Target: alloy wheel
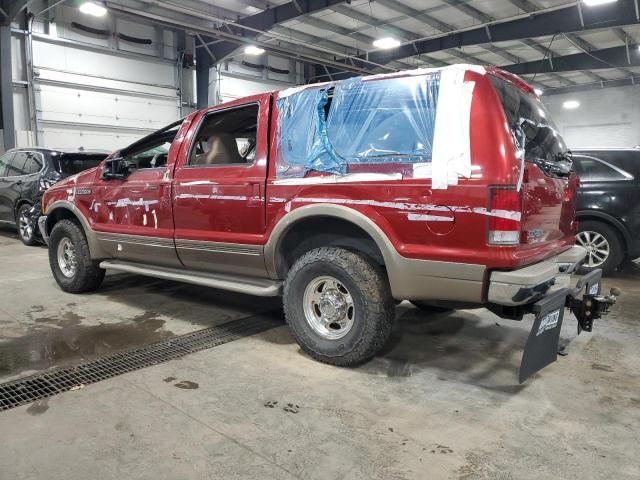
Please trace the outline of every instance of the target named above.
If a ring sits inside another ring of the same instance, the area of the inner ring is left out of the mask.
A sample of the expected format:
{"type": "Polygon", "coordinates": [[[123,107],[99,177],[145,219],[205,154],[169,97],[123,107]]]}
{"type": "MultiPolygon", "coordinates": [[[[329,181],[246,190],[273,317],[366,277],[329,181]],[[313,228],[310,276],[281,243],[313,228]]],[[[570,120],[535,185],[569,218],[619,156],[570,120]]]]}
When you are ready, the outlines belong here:
{"type": "Polygon", "coordinates": [[[584,231],[576,234],[576,242],[587,250],[587,259],[586,266],[593,268],[602,266],[610,256],[610,245],[606,238],[600,233],[593,231],[584,231]]]}
{"type": "Polygon", "coordinates": [[[312,280],[306,287],[303,299],[304,313],[307,322],[318,335],[327,340],[336,340],[346,336],[353,326],[355,318],[355,306],[352,296],[343,283],[331,276],[320,276],[312,280]]]}

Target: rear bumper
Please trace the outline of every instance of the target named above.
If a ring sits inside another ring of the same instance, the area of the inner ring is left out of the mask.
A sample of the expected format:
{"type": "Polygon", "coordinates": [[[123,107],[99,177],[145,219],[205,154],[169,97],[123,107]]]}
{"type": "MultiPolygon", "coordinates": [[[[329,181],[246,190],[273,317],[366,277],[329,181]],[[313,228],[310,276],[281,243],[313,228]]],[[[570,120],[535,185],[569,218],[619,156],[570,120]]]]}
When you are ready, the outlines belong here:
{"type": "Polygon", "coordinates": [[[491,304],[506,306],[518,306],[530,304],[544,297],[549,292],[564,287],[569,287],[572,282],[571,275],[583,262],[587,253],[583,247],[576,245],[556,257],[519,269],[511,271],[497,271],[491,272],[490,276],[487,301],[491,304]]]}

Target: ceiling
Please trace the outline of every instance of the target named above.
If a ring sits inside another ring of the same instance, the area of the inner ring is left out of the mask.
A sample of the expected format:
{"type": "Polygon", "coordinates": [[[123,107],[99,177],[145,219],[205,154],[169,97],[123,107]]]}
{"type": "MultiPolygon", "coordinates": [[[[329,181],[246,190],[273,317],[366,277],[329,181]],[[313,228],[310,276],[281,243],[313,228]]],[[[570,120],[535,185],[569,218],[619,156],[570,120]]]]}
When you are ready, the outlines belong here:
{"type": "Polygon", "coordinates": [[[108,0],[106,6],[123,14],[137,16],[187,30],[197,35],[197,47],[206,50],[212,63],[243,54],[239,47],[256,43],[273,54],[294,58],[315,66],[314,79],[318,80],[428,66],[440,66],[456,63],[473,63],[499,66],[518,74],[550,93],[579,88],[597,88],[640,81],[640,14],[638,0],[618,0],[606,5],[590,7],[580,1],[552,0],[358,0],[108,0]],[[371,42],[382,37],[393,37],[401,42],[401,46],[390,50],[375,49],[371,42]]]}

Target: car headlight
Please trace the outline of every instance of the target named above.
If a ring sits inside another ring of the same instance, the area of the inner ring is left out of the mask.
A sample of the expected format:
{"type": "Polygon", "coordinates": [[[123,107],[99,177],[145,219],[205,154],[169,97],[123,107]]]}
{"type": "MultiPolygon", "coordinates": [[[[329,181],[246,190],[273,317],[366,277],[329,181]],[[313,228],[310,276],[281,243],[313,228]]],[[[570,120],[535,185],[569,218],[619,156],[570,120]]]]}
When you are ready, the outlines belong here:
{"type": "Polygon", "coordinates": [[[56,183],[54,180],[48,179],[40,179],[39,182],[39,188],[41,192],[43,192],[47,190],[53,185],[56,183]]]}

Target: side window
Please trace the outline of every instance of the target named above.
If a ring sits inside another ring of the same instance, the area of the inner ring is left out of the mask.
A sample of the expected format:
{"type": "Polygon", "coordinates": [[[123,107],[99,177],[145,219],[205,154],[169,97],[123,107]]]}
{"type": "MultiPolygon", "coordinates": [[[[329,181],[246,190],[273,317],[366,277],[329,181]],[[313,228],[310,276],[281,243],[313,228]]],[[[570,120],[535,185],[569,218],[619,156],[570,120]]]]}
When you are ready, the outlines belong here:
{"type": "Polygon", "coordinates": [[[211,113],[206,116],[200,126],[192,146],[189,161],[189,166],[198,167],[204,167],[224,165],[249,165],[255,161],[255,153],[257,138],[257,129],[259,106],[255,104],[211,113]]]}
{"type": "Polygon", "coordinates": [[[633,179],[633,176],[623,170],[601,160],[593,157],[579,156],[574,156],[574,166],[577,174],[581,181],[585,182],[627,180],[633,179]]]}
{"type": "Polygon", "coordinates": [[[24,167],[28,157],[28,153],[23,151],[19,151],[15,153],[13,158],[8,162],[6,174],[7,177],[25,175],[24,167]]]}
{"type": "Polygon", "coordinates": [[[0,178],[2,177],[6,177],[7,175],[7,171],[9,163],[11,160],[14,154],[14,152],[10,152],[8,153],[3,154],[5,155],[0,156],[0,178]]]}
{"type": "Polygon", "coordinates": [[[23,169],[26,175],[33,174],[37,173],[41,171],[43,166],[43,158],[41,154],[36,152],[28,152],[26,160],[23,169]]]}

